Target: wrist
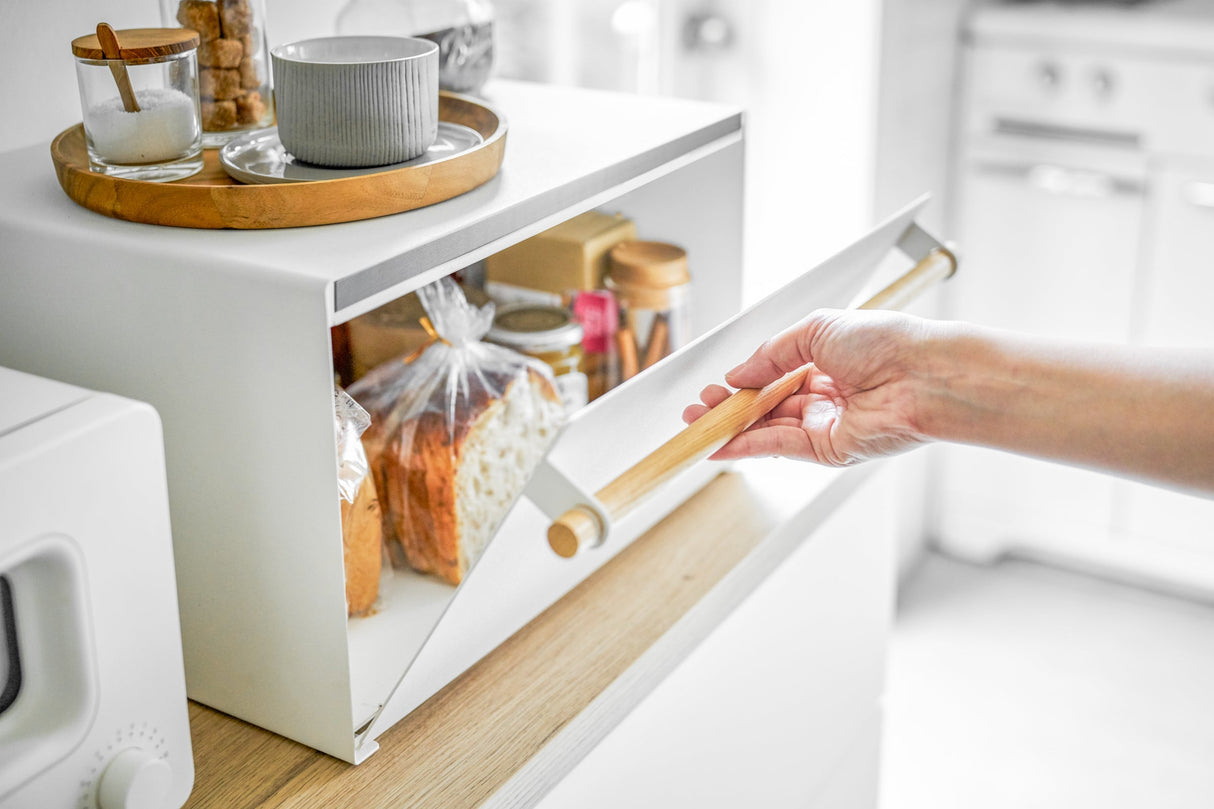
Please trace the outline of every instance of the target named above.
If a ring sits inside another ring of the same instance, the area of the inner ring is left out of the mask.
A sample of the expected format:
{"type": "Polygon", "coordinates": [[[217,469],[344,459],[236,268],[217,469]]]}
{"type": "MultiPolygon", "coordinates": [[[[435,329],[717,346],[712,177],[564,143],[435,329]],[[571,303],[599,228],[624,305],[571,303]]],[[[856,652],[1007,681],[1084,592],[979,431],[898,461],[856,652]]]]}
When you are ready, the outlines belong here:
{"type": "Polygon", "coordinates": [[[1007,366],[1001,358],[997,344],[975,327],[962,323],[933,321],[913,354],[913,376],[916,380],[918,428],[926,438],[937,441],[971,443],[977,439],[1015,393],[1016,381],[1002,372],[1007,366]]]}

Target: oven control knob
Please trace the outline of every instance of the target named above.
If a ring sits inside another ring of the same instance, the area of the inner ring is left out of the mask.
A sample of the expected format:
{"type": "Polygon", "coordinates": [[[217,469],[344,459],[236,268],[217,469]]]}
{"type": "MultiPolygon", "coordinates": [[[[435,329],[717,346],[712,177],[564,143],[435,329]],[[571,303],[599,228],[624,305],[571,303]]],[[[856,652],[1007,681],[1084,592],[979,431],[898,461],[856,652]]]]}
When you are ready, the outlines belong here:
{"type": "Polygon", "coordinates": [[[1036,69],[1036,75],[1039,85],[1044,89],[1048,91],[1053,91],[1057,89],[1061,82],[1062,76],[1061,69],[1056,63],[1050,62],[1043,62],[1038,65],[1036,69]]]}
{"type": "Polygon", "coordinates": [[[1097,70],[1092,77],[1092,85],[1095,95],[1102,100],[1110,97],[1116,88],[1116,83],[1112,74],[1105,70],[1097,70]]]}
{"type": "Polygon", "coordinates": [[[127,748],[113,758],[101,776],[97,796],[99,809],[161,809],[172,787],[172,769],[166,760],[153,752],[138,748],[127,748]]]}

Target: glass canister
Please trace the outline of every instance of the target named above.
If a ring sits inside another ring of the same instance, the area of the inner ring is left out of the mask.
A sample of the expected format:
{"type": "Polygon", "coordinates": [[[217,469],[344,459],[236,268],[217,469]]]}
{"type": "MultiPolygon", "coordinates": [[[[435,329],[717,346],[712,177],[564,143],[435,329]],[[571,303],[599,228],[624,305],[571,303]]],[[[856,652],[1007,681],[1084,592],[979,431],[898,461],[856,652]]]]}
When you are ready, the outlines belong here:
{"type": "Polygon", "coordinates": [[[420,37],[434,41],[439,47],[439,88],[458,93],[477,93],[489,77],[494,61],[494,9],[489,0],[349,0],[339,13],[336,23],[337,33],[345,35],[392,35],[420,37]]]}
{"type": "Polygon", "coordinates": [[[200,38],[190,29],[130,29],[114,31],[102,22],[96,33],[80,37],[72,41],[72,52],[75,58],[86,142],[92,171],[138,180],[169,181],[197,174],[203,166],[199,110],[196,51],[200,38]]]}
{"type": "Polygon", "coordinates": [[[616,333],[621,378],[625,380],[647,368],[687,343],[691,337],[690,277],[686,252],[678,246],[654,241],[629,241],[619,243],[610,250],[604,284],[616,297],[620,312],[620,326],[616,333]]]}
{"type": "Polygon", "coordinates": [[[198,33],[201,41],[198,48],[199,86],[204,148],[217,148],[246,131],[268,127],[273,123],[271,82],[263,0],[161,0],[162,23],[168,25],[179,24],[198,33]]]}
{"type": "Polygon", "coordinates": [[[571,414],[588,403],[588,380],[583,367],[583,329],[568,310],[557,306],[523,303],[503,305],[497,309],[492,327],[486,336],[488,342],[507,347],[546,363],[553,371],[559,395],[562,399],[566,414],[571,414]]]}

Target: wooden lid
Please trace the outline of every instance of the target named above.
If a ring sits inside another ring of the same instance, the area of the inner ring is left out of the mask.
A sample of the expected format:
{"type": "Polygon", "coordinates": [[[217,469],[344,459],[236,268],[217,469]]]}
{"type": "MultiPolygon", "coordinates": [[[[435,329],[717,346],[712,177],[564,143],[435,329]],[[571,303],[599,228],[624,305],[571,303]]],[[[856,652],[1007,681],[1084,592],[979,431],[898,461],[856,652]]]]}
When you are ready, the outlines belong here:
{"type": "MultiPolygon", "coordinates": [[[[178,28],[142,28],[120,30],[115,32],[121,48],[119,57],[125,61],[139,61],[181,53],[196,48],[200,42],[199,34],[192,29],[178,28]]],[[[74,39],[71,44],[73,55],[79,58],[101,60],[107,58],[97,34],[93,33],[74,39]]]]}
{"type": "Polygon", "coordinates": [[[614,284],[663,289],[684,285],[690,282],[686,252],[681,248],[670,244],[648,241],[626,241],[616,245],[610,250],[608,275],[614,284]]]}

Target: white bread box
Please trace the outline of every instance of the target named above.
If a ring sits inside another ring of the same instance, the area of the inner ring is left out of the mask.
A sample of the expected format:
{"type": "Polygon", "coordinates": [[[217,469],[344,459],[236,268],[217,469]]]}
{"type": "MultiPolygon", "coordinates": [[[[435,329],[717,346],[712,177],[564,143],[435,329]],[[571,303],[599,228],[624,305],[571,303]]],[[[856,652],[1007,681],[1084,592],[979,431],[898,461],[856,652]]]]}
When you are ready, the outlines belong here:
{"type": "Polygon", "coordinates": [[[607,543],[567,561],[547,548],[543,491],[521,498],[487,552],[458,590],[424,576],[396,572],[385,580],[378,610],[364,619],[346,619],[333,429],[331,328],[590,209],[619,212],[637,224],[638,235],[684,245],[693,273],[694,343],[596,401],[574,417],[549,455],[549,470],[572,491],[594,491],[682,429],[681,409],[774,331],[793,323],[817,305],[846,306],[875,273],[910,261],[896,250],[919,208],[911,207],[740,317],[742,278],[743,121],[741,111],[718,105],[498,81],[487,86],[488,97],[510,125],[503,167],[492,181],[462,196],[405,214],[340,225],[268,231],[199,231],[110,220],[73,204],[55,185],[42,147],[0,155],[0,236],[9,257],[0,268],[0,363],[119,392],[155,404],[164,421],[189,697],[355,764],[376,750],[376,738],[700,488],[721,466],[702,462],[615,525],[607,543]]]}

